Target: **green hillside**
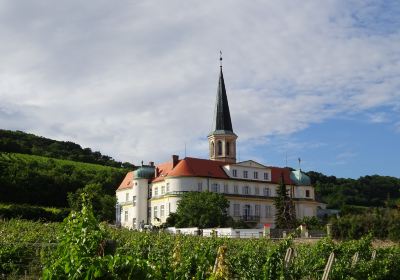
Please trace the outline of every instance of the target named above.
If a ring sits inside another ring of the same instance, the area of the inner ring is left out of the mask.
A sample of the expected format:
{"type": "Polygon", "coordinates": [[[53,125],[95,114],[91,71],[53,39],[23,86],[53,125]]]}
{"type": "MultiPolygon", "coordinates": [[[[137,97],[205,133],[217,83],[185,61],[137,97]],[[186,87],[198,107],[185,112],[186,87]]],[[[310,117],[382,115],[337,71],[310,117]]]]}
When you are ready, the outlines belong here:
{"type": "Polygon", "coordinates": [[[400,178],[376,175],[364,176],[357,179],[343,178],[337,178],[334,176],[327,176],[321,173],[310,171],[307,174],[311,179],[316,191],[317,199],[328,204],[328,207],[335,208],[346,208],[350,205],[359,207],[352,207],[353,210],[361,212],[363,207],[387,207],[391,208],[400,207],[400,178]]]}
{"type": "Polygon", "coordinates": [[[54,158],[70,160],[116,167],[133,168],[134,166],[128,162],[124,162],[124,163],[116,161],[111,157],[102,154],[98,151],[93,151],[89,148],[83,148],[79,145],[75,143],[67,141],[59,141],[38,136],[20,131],[13,131],[0,129],[0,151],[3,152],[18,153],[36,155],[54,158]]]}
{"type": "Polygon", "coordinates": [[[0,202],[7,203],[15,203],[19,204],[24,203],[36,205],[63,207],[68,207],[67,198],[68,192],[74,192],[88,184],[93,183],[99,183],[106,194],[115,195],[115,190],[122,180],[126,173],[127,169],[118,168],[94,164],[64,160],[32,155],[14,153],[0,152],[0,202]]]}

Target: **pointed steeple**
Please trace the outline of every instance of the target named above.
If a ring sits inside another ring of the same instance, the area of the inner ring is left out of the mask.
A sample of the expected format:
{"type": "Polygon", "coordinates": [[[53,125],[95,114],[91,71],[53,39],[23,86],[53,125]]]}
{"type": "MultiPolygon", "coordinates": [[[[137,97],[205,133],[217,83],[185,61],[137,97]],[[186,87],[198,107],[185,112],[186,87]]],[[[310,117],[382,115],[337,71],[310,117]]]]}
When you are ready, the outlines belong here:
{"type": "Polygon", "coordinates": [[[228,162],[236,162],[236,143],[237,135],[233,131],[230,113],[226,91],[224,79],[222,69],[222,52],[220,59],[221,62],[219,80],[216,99],[212,132],[208,135],[210,150],[210,159],[228,162]]]}
{"type": "Polygon", "coordinates": [[[222,132],[229,133],[229,132],[233,133],[232,124],[230,114],[229,107],[224,80],[222,69],[221,65],[218,87],[214,115],[213,132],[222,132]]]}

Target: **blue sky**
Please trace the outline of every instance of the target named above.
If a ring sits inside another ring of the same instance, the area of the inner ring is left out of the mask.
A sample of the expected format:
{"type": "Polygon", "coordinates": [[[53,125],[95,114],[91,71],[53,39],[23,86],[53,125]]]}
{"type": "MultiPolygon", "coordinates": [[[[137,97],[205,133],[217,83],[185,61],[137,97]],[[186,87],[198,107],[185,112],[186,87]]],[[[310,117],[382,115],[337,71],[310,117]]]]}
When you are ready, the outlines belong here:
{"type": "Polygon", "coordinates": [[[253,159],[267,165],[285,166],[286,153],[289,166],[297,167],[297,158],[301,157],[303,170],[314,170],[340,177],[357,177],[370,174],[400,176],[400,51],[400,1],[325,1],[309,0],[300,2],[292,0],[272,1],[189,1],[124,1],[90,0],[52,1],[48,0],[28,1],[0,0],[0,128],[17,129],[56,139],[72,141],[114,157],[119,160],[137,163],[150,161],[161,162],[168,161],[173,153],[183,157],[186,143],[187,155],[207,158],[208,145],[206,136],[210,132],[219,71],[219,50],[223,51],[224,71],[234,130],[239,135],[238,144],[241,160],[253,159]]]}

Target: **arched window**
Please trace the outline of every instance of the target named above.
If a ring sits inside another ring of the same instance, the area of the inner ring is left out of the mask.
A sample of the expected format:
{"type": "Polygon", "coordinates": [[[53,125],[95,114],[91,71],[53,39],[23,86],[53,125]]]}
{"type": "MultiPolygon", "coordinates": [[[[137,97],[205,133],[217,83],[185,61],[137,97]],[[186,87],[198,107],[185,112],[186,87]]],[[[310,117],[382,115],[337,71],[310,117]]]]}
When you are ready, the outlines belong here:
{"type": "Polygon", "coordinates": [[[217,144],[217,152],[219,156],[222,155],[222,141],[218,141],[217,144]]]}
{"type": "Polygon", "coordinates": [[[214,155],[214,144],[213,140],[210,144],[210,157],[213,157],[214,155]]]}
{"type": "Polygon", "coordinates": [[[230,142],[226,142],[226,155],[229,155],[230,153],[230,142]]]}

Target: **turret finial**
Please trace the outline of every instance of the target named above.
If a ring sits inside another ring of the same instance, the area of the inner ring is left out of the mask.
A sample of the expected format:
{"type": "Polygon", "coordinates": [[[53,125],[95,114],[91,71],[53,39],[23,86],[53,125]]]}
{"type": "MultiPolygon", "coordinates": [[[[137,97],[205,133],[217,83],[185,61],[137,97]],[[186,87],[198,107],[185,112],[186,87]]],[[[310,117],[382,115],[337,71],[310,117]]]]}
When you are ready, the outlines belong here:
{"type": "Polygon", "coordinates": [[[220,62],[220,66],[222,69],[222,60],[223,60],[222,56],[222,52],[220,49],[220,60],[219,58],[220,62]]]}

